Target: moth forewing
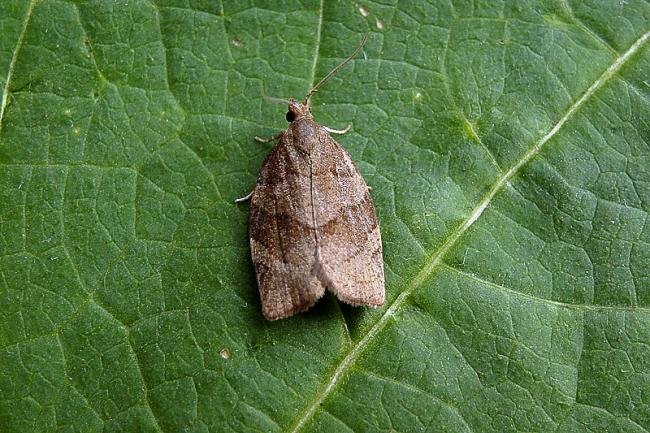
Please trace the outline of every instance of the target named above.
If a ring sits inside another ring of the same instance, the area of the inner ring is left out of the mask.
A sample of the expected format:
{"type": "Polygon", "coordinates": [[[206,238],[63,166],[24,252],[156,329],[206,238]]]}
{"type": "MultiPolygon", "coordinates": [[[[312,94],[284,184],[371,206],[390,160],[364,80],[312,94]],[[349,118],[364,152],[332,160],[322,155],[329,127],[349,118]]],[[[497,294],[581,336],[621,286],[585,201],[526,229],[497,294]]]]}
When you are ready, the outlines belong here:
{"type": "Polygon", "coordinates": [[[361,45],[345,60],[309,91],[302,103],[289,98],[287,117],[290,124],[287,130],[276,136],[278,143],[264,161],[251,197],[250,230],[250,244],[264,315],[270,321],[290,316],[310,308],[328,289],[341,300],[352,305],[377,307],[383,305],[385,297],[381,238],[377,218],[368,187],[348,154],[330,135],[327,129],[314,121],[310,111],[309,100],[319,87],[360,51],[366,40],[365,36],[361,45]]]}

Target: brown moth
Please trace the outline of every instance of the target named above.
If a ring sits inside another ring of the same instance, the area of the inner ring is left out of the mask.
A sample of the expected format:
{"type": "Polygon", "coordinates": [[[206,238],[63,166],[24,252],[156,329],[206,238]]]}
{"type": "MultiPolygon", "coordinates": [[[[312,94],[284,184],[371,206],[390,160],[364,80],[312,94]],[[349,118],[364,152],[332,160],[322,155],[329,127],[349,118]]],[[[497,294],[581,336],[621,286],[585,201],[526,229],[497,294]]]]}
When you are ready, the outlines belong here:
{"type": "Polygon", "coordinates": [[[281,319],[309,309],[328,289],[341,300],[351,305],[377,307],[383,305],[385,296],[381,237],[377,219],[368,187],[347,152],[330,136],[329,132],[343,133],[348,130],[336,131],[320,125],[312,117],[309,100],[322,84],[356,56],[366,42],[365,38],[356,50],[309,91],[302,103],[292,99],[282,100],[288,104],[286,119],[290,123],[288,129],[274,137],[279,142],[265,159],[252,194],[236,201],[251,200],[250,221],[250,245],[260,293],[263,313],[268,320],[281,319]]]}

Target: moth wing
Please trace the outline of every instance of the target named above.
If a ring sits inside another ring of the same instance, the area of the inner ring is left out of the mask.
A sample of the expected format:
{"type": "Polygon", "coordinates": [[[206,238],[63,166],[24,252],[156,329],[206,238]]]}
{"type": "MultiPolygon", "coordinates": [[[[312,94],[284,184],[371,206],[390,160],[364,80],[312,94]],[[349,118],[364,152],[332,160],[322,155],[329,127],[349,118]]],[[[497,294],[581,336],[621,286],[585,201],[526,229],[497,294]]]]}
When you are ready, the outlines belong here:
{"type": "Polygon", "coordinates": [[[277,146],[270,152],[262,166],[251,200],[250,221],[250,246],[260,294],[263,314],[269,321],[284,318],[309,309],[324,294],[325,288],[321,281],[313,274],[316,246],[316,241],[312,220],[309,179],[298,169],[300,165],[288,150],[285,141],[281,138],[277,146]]]}
{"type": "Polygon", "coordinates": [[[380,231],[375,211],[367,185],[347,152],[323,130],[318,134],[321,144],[319,153],[314,156],[314,161],[320,161],[314,167],[312,177],[312,187],[319,247],[317,253],[314,272],[326,287],[341,300],[352,305],[377,307],[383,305],[385,298],[384,272],[380,231]]]}

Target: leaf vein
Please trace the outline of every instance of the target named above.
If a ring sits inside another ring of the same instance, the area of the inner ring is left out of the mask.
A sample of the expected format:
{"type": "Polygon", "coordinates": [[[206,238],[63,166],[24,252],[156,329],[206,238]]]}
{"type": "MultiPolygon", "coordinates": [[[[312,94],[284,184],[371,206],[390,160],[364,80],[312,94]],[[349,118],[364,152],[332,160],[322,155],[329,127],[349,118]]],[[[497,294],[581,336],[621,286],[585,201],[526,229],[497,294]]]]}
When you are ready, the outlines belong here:
{"type": "Polygon", "coordinates": [[[645,307],[629,306],[603,305],[575,304],[543,298],[531,294],[525,293],[509,287],[490,281],[447,264],[440,265],[448,270],[468,279],[474,280],[476,282],[505,292],[513,296],[517,296],[541,303],[555,306],[559,308],[564,308],[578,310],[598,311],[629,312],[635,312],[649,314],[650,308],[645,307]]]}
{"type": "Polygon", "coordinates": [[[147,386],[139,358],[138,358],[137,353],[131,341],[131,336],[130,327],[123,322],[95,299],[90,297],[89,301],[97,307],[110,318],[115,321],[116,324],[124,330],[126,335],[125,342],[128,347],[134,363],[142,381],[143,401],[150,410],[155,426],[160,433],[164,432],[160,425],[158,418],[153,409],[148,397],[149,390],[147,386]]]}
{"type": "Polygon", "coordinates": [[[616,49],[608,42],[601,36],[595,32],[584,23],[574,12],[571,6],[568,1],[562,0],[561,5],[565,8],[569,15],[574,25],[576,26],[587,34],[595,41],[600,45],[604,47],[614,55],[617,56],[619,55],[616,49]]]}
{"type": "Polygon", "coordinates": [[[340,362],[334,369],[314,398],[288,427],[287,431],[294,433],[301,431],[314,416],[319,408],[336,387],[341,379],[347,374],[366,347],[372,342],[405,303],[408,297],[430,277],[442,262],[442,258],[449,250],[476,221],[490,204],[492,200],[524,166],[540,152],[542,148],[585,103],[600,87],[619,71],[624,64],[650,39],[650,30],[636,40],[624,54],[616,59],[589,87],[568,109],[558,121],[544,136],[534,143],[530,149],[504,173],[498,177],[488,192],[472,211],[466,219],[424,263],[421,269],[376,322],[340,362]]]}
{"type": "Polygon", "coordinates": [[[442,399],[416,386],[393,379],[365,369],[356,369],[360,372],[385,383],[389,383],[399,387],[416,393],[425,395],[436,401],[456,414],[467,428],[468,431],[472,431],[471,427],[467,423],[461,414],[459,408],[449,402],[442,399]]]}
{"type": "Polygon", "coordinates": [[[2,130],[2,126],[8,100],[9,88],[13,73],[17,60],[19,51],[23,45],[23,42],[32,13],[37,0],[31,0],[26,13],[22,28],[17,41],[15,50],[14,51],[10,63],[5,84],[0,101],[0,131],[2,130]]]}

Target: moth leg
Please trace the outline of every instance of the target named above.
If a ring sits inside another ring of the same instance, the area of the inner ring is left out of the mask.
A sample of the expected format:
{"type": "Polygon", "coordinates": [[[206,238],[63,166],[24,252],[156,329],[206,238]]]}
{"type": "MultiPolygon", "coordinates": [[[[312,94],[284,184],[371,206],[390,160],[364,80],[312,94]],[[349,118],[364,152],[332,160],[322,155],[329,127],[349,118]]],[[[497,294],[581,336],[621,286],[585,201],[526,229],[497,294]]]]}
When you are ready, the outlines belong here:
{"type": "Polygon", "coordinates": [[[240,203],[245,202],[251,199],[252,196],[254,191],[251,191],[249,194],[243,197],[237,199],[236,198],[234,202],[236,203],[240,203]]]}
{"type": "Polygon", "coordinates": [[[256,141],[263,143],[266,143],[277,140],[281,137],[283,133],[282,132],[270,137],[262,137],[256,136],[254,137],[256,141]]]}
{"type": "Polygon", "coordinates": [[[328,126],[323,126],[323,127],[327,132],[337,134],[344,134],[348,132],[351,129],[352,125],[353,124],[347,124],[349,125],[345,128],[341,130],[339,130],[327,127],[328,126]]]}

